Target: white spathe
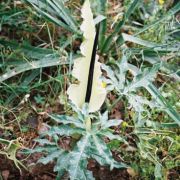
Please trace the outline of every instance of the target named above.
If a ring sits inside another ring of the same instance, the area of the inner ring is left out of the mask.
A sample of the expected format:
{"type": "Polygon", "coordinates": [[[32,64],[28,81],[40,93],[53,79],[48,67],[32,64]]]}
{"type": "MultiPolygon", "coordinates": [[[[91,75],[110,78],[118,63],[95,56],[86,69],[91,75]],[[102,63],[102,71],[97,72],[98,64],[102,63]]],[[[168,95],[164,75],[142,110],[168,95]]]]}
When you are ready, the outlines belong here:
{"type": "MultiPolygon", "coordinates": [[[[83,21],[83,22],[81,26],[81,30],[83,33],[84,40],[83,41],[80,48],[82,53],[83,57],[74,60],[74,66],[72,71],[72,75],[76,78],[78,79],[79,83],[77,84],[71,84],[67,91],[68,96],[69,94],[69,99],[76,105],[80,108],[82,108],[82,106],[85,102],[85,98],[86,94],[88,79],[90,65],[93,48],[96,31],[93,19],[93,15],[91,11],[89,0],[86,0],[81,10],[83,21]]],[[[100,78],[102,74],[101,69],[101,63],[98,62],[98,57],[96,54],[96,59],[95,63],[93,80],[91,98],[90,97],[89,108],[89,112],[94,112],[100,109],[106,97],[106,91],[102,84],[102,80],[100,78]]]]}

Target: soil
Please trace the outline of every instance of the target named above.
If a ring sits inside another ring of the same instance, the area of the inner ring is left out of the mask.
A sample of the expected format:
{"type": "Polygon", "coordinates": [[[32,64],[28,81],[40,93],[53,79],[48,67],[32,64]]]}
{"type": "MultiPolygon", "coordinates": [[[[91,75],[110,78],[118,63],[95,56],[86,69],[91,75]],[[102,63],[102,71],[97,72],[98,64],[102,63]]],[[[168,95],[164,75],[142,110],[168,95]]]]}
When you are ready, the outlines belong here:
{"type": "MultiPolygon", "coordinates": [[[[56,178],[56,173],[53,172],[53,168],[54,164],[49,164],[45,165],[39,164],[35,164],[31,166],[30,166],[28,171],[24,170],[23,170],[21,174],[18,169],[15,167],[14,163],[3,156],[0,156],[0,172],[3,180],[55,180],[56,178]]],[[[89,170],[93,172],[93,176],[94,176],[96,180],[129,180],[130,178],[129,174],[128,173],[125,169],[114,169],[111,171],[110,172],[109,168],[100,166],[95,162],[93,161],[89,161],[88,168],[89,170]]],[[[62,179],[64,180],[68,180],[68,176],[66,174],[62,179]]],[[[30,156],[31,160],[33,159],[30,156]]],[[[1,176],[0,178],[1,180],[1,176]]]]}

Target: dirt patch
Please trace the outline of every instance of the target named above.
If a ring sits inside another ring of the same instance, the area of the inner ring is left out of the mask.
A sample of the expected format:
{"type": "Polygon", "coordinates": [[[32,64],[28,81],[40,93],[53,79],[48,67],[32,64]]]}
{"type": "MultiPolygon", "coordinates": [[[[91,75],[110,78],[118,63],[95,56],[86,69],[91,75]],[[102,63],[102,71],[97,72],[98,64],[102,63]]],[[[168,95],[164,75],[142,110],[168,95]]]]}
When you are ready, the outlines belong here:
{"type": "MultiPolygon", "coordinates": [[[[28,157],[31,159],[31,163],[32,165],[30,166],[28,171],[24,170],[23,170],[21,174],[18,169],[15,167],[14,163],[3,156],[0,156],[0,163],[1,161],[0,169],[0,173],[3,180],[51,180],[55,180],[56,178],[56,174],[57,173],[53,172],[54,163],[48,164],[47,165],[39,164],[32,163],[32,159],[36,159],[39,158],[34,156],[28,157]]],[[[130,177],[126,169],[113,169],[111,172],[108,167],[101,166],[93,160],[90,160],[88,165],[88,169],[93,172],[93,176],[94,176],[96,180],[128,180],[131,178],[130,177]]],[[[63,178],[63,180],[67,180],[69,179],[67,173],[63,178]]]]}

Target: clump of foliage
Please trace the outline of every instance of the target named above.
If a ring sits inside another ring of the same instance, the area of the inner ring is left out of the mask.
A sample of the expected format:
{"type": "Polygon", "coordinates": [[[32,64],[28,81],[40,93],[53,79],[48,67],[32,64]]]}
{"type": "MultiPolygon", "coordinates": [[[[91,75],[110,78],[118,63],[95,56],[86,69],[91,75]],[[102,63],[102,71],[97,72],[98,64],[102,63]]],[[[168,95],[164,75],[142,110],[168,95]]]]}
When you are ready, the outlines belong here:
{"type": "Polygon", "coordinates": [[[108,112],[94,116],[89,114],[87,104],[85,104],[82,109],[77,109],[77,106],[71,105],[74,111],[73,116],[61,115],[50,115],[50,117],[58,123],[61,123],[61,125],[51,127],[47,132],[43,133],[43,136],[48,136],[52,141],[43,138],[35,140],[43,147],[38,147],[30,152],[45,152],[46,156],[38,161],[44,164],[46,164],[56,159],[56,164],[54,170],[58,172],[58,176],[62,176],[68,170],[71,179],[94,179],[91,172],[87,170],[88,159],[93,158],[99,163],[104,166],[109,165],[111,169],[115,168],[123,168],[128,167],[123,163],[119,163],[113,159],[112,154],[110,150],[107,146],[103,139],[105,136],[111,140],[116,139],[122,141],[121,137],[113,134],[113,130],[110,129],[110,127],[120,125],[122,121],[120,120],[108,120],[108,112]],[[78,137],[76,140],[76,145],[69,150],[65,150],[61,147],[59,143],[61,137],[68,137],[66,136],[78,137]]]}

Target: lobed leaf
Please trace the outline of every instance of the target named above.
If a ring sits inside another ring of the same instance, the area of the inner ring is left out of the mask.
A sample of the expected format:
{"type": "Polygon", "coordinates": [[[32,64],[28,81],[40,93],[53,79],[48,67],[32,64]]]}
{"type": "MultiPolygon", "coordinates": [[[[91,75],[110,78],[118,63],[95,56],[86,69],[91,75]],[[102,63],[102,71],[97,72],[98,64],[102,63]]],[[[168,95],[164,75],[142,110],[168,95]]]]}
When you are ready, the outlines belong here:
{"type": "Polygon", "coordinates": [[[91,142],[93,146],[94,144],[95,148],[93,148],[93,152],[91,156],[97,160],[101,165],[110,165],[110,166],[111,171],[114,167],[119,168],[126,168],[127,166],[123,163],[119,163],[114,160],[112,156],[112,153],[111,152],[105,143],[99,136],[93,135],[93,140],[91,142]]]}
{"type": "Polygon", "coordinates": [[[71,127],[67,125],[62,125],[58,126],[55,126],[51,128],[49,128],[51,129],[43,134],[46,134],[50,136],[56,135],[65,136],[70,136],[77,133],[78,134],[84,134],[85,130],[80,128],[72,127],[71,127]]]}
{"type": "Polygon", "coordinates": [[[85,152],[87,151],[86,149],[90,147],[90,143],[89,140],[91,136],[90,135],[90,134],[85,135],[87,136],[82,137],[82,138],[77,144],[77,145],[70,154],[70,162],[69,166],[68,171],[70,175],[70,179],[73,180],[77,180],[77,179],[81,180],[85,180],[85,179],[89,180],[94,179],[92,175],[87,169],[87,159],[89,155],[85,152]]]}
{"type": "Polygon", "coordinates": [[[59,123],[68,124],[73,124],[77,127],[81,128],[85,128],[84,124],[80,121],[78,120],[80,119],[75,119],[75,118],[71,116],[61,115],[57,115],[53,114],[48,116],[50,117],[54,120],[59,123]]]}
{"type": "Polygon", "coordinates": [[[126,87],[124,91],[125,91],[125,93],[132,91],[134,91],[138,88],[140,87],[144,87],[146,88],[151,81],[153,81],[157,73],[160,66],[160,64],[156,64],[151,68],[147,68],[141,73],[137,74],[131,83],[126,87]]]}
{"type": "Polygon", "coordinates": [[[38,162],[39,163],[45,164],[45,165],[57,158],[63,154],[64,150],[56,149],[58,150],[52,151],[45,157],[39,159],[38,162]]]}

